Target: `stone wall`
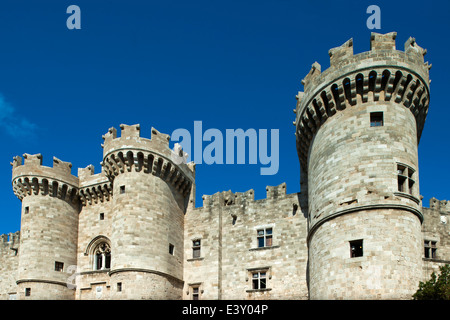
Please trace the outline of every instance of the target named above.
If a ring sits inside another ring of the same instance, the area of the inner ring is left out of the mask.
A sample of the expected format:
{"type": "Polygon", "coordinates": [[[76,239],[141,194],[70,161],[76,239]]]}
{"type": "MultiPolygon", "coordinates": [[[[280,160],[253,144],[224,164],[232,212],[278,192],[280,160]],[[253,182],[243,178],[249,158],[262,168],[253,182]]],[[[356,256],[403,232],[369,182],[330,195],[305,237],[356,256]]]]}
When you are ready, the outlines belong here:
{"type": "Polygon", "coordinates": [[[276,187],[267,187],[267,199],[255,200],[253,189],[243,193],[224,192],[204,197],[204,207],[189,210],[186,216],[185,230],[184,299],[192,299],[192,287],[200,287],[201,299],[308,299],[307,281],[307,264],[308,260],[306,242],[307,224],[300,203],[300,194],[286,194],[286,187],[284,183],[276,187]],[[271,246],[258,247],[257,230],[272,229],[271,246]],[[266,272],[266,288],[253,289],[252,274],[258,271],[266,272]],[[193,240],[201,240],[201,253],[199,258],[193,258],[193,240]]]}
{"type": "Polygon", "coordinates": [[[439,267],[450,263],[450,201],[446,200],[439,200],[435,198],[430,198],[430,208],[423,208],[424,220],[422,225],[423,241],[429,241],[429,245],[433,247],[429,250],[436,248],[435,257],[430,254],[428,258],[423,257],[423,281],[429,280],[431,273],[434,272],[439,273],[439,267]],[[436,243],[433,245],[432,242],[436,243]]]}
{"type": "Polygon", "coordinates": [[[20,247],[20,233],[19,231],[15,233],[6,234],[0,235],[0,300],[14,299],[18,299],[16,282],[17,278],[17,274],[19,258],[18,254],[20,247]]]}

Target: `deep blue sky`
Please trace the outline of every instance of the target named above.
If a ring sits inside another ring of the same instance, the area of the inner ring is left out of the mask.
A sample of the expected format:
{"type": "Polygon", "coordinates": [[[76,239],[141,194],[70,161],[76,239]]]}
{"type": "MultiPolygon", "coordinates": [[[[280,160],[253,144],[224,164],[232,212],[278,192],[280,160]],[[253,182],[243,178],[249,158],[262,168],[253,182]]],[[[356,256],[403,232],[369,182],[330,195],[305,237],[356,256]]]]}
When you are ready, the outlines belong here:
{"type": "Polygon", "coordinates": [[[417,1],[231,1],[153,1],[75,0],[33,1],[1,0],[0,6],[0,137],[2,144],[0,159],[0,233],[13,232],[20,229],[20,202],[12,192],[10,163],[15,155],[43,153],[44,165],[51,165],[53,156],[73,163],[72,173],[76,175],[78,168],[94,164],[96,173],[100,172],[102,134],[114,125],[141,123],[141,136],[150,137],[151,126],[169,135],[177,128],[193,129],[193,121],[203,121],[203,129],[216,128],[225,133],[225,129],[280,129],[280,170],[274,176],[260,176],[260,165],[197,165],[197,207],[202,205],[201,195],[226,190],[242,192],[253,188],[257,198],[265,198],[265,186],[286,182],[288,193],[299,192],[299,166],[296,152],[293,122],[296,92],[303,89],[301,82],[314,61],[318,61],[324,71],[329,65],[328,50],[353,37],[355,54],[369,49],[371,31],[383,33],[397,31],[397,49],[403,50],[404,42],[412,35],[418,44],[428,50],[425,59],[434,65],[429,74],[432,80],[430,109],[419,148],[421,193],[427,206],[431,197],[450,199],[448,163],[450,158],[448,117],[448,94],[450,9],[449,2],[417,1]],[[68,30],[66,26],[67,8],[71,3],[81,7],[81,30],[68,30]],[[375,4],[381,7],[381,30],[368,30],[366,26],[367,6],[375,4]]]}

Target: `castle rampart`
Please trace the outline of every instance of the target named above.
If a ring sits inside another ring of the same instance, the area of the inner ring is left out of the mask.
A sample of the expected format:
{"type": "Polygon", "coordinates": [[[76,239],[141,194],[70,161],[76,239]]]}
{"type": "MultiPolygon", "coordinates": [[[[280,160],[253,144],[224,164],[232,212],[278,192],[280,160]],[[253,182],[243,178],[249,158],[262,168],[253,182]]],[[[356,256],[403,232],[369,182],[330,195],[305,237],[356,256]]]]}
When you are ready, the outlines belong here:
{"type": "Polygon", "coordinates": [[[329,50],[330,68],[323,72],[317,62],[303,81],[305,93],[298,93],[296,126],[297,144],[300,163],[308,178],[308,218],[309,222],[308,241],[310,261],[310,298],[315,299],[349,299],[356,298],[377,299],[408,298],[413,294],[420,277],[422,244],[421,225],[423,219],[420,200],[417,145],[423,128],[429,102],[429,90],[428,65],[423,62],[424,50],[411,38],[405,43],[405,52],[397,51],[395,47],[396,33],[381,34],[371,33],[371,51],[353,56],[353,41],[349,40],[340,47],[329,50]]]}
{"type": "Polygon", "coordinates": [[[300,204],[304,202],[301,194],[286,194],[286,183],[275,186],[266,186],[267,198],[255,200],[253,190],[235,193],[226,191],[203,197],[203,207],[189,209],[185,219],[184,251],[185,257],[184,277],[185,281],[183,293],[185,299],[191,299],[195,288],[200,288],[202,299],[307,299],[308,293],[306,277],[307,252],[305,239],[307,231],[306,220],[300,204]],[[264,288],[255,288],[252,276],[257,272],[264,272],[267,277],[264,288]],[[200,245],[198,256],[193,252],[194,242],[200,245]],[[264,244],[257,237],[263,232],[266,238],[264,244]]]}
{"type": "Polygon", "coordinates": [[[15,194],[22,203],[20,232],[0,236],[0,299],[342,299],[410,299],[421,281],[425,280],[442,265],[450,262],[449,216],[450,202],[431,198],[429,208],[423,207],[420,195],[417,146],[423,129],[430,99],[428,71],[431,66],[422,58],[426,52],[411,37],[406,41],[404,52],[395,49],[395,33],[382,34],[371,33],[370,51],[354,55],[352,39],[329,51],[330,67],[324,72],[316,61],[303,81],[304,92],[298,92],[295,125],[301,176],[301,193],[286,194],[286,183],[266,187],[265,199],[255,199],[253,188],[244,192],[225,191],[203,196],[203,206],[195,207],[195,165],[183,163],[186,156],[177,143],[172,151],[169,147],[170,136],[152,128],[150,139],[140,137],[140,125],[120,125],[120,132],[111,127],[104,136],[101,171],[96,174],[93,165],[78,169],[78,176],[71,175],[72,164],[53,157],[53,167],[42,166],[42,154],[16,156],[12,163],[12,186],[15,194]]]}
{"type": "Polygon", "coordinates": [[[78,231],[78,214],[79,210],[78,201],[78,178],[71,174],[71,164],[53,157],[53,167],[42,166],[42,156],[25,154],[25,162],[22,166],[21,157],[15,157],[13,164],[13,189],[16,195],[22,202],[21,233],[20,242],[20,254],[17,279],[19,298],[25,298],[34,295],[38,296],[42,299],[51,298],[73,299],[73,291],[66,288],[67,272],[67,266],[76,264],[76,254],[78,231]]]}

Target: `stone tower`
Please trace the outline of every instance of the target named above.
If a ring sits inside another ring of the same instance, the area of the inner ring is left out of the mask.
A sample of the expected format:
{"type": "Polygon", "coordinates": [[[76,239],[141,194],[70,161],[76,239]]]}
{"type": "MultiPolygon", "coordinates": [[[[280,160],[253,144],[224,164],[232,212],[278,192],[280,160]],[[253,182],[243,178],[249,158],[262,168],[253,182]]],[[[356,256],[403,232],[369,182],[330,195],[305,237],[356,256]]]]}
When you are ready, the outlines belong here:
{"type": "Polygon", "coordinates": [[[19,298],[23,299],[30,295],[44,299],[74,299],[74,291],[68,289],[66,283],[69,276],[67,272],[68,266],[76,265],[79,202],[78,197],[78,178],[71,174],[71,164],[53,157],[53,167],[42,166],[42,158],[41,154],[34,155],[24,154],[25,162],[22,166],[22,157],[15,157],[13,163],[13,176],[12,181],[14,193],[22,202],[20,245],[20,253],[17,279],[19,298]]]}
{"type": "Polygon", "coordinates": [[[418,46],[413,38],[407,39],[404,51],[397,51],[395,45],[396,32],[385,34],[371,33],[370,51],[354,55],[352,38],[341,46],[330,50],[330,67],[323,73],[317,61],[303,81],[304,91],[298,94],[296,112],[296,140],[302,174],[302,190],[308,191],[308,219],[309,293],[311,299],[410,299],[420,279],[422,267],[422,245],[421,224],[423,220],[419,191],[418,146],[429,104],[429,64],[424,62],[425,50],[418,46]]]}
{"type": "Polygon", "coordinates": [[[172,152],[169,148],[169,135],[163,134],[152,128],[151,139],[140,138],[140,125],[121,125],[121,136],[117,138],[117,132],[113,127],[104,135],[103,156],[102,166],[113,187],[111,247],[111,265],[110,269],[111,283],[127,289],[122,291],[121,299],[182,299],[183,278],[184,217],[189,199],[189,194],[194,181],[193,171],[184,163],[178,164],[173,160],[172,152]]]}

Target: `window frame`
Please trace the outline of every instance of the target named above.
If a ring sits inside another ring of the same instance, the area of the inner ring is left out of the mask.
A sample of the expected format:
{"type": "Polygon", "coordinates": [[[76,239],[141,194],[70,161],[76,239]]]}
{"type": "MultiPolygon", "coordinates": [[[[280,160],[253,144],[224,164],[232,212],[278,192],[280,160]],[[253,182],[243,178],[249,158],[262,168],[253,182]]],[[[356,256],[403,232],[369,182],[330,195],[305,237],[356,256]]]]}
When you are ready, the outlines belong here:
{"type": "Polygon", "coordinates": [[[382,111],[373,111],[375,112],[370,112],[370,127],[380,127],[384,126],[384,112],[382,111]]]}
{"type": "Polygon", "coordinates": [[[193,239],[192,242],[192,258],[195,259],[201,258],[201,239],[197,238],[199,239],[193,239]],[[195,243],[198,242],[198,244],[195,243]]]}
{"type": "Polygon", "coordinates": [[[264,226],[266,227],[262,227],[256,228],[257,235],[256,238],[256,247],[259,248],[267,248],[272,247],[274,246],[273,241],[273,226],[264,226]],[[270,229],[270,233],[268,232],[270,229]]]}
{"type": "Polygon", "coordinates": [[[59,272],[63,272],[64,267],[64,263],[59,261],[55,261],[54,267],[54,271],[59,272]]]}
{"type": "Polygon", "coordinates": [[[396,162],[397,186],[397,191],[400,192],[408,194],[412,196],[414,196],[415,192],[415,176],[416,170],[410,166],[409,166],[405,164],[396,162]]]}
{"type": "Polygon", "coordinates": [[[268,288],[267,284],[268,276],[268,271],[266,270],[256,270],[258,271],[254,271],[251,273],[252,277],[252,290],[264,290],[268,288]],[[264,285],[261,284],[265,283],[264,284],[264,285]]]}
{"type": "Polygon", "coordinates": [[[437,242],[436,240],[426,239],[424,241],[424,257],[427,259],[437,259],[437,242]]]}
{"type": "Polygon", "coordinates": [[[101,271],[110,270],[111,266],[111,247],[109,243],[105,241],[101,242],[94,248],[93,253],[93,270],[96,271],[101,271]]]}
{"type": "Polygon", "coordinates": [[[350,258],[353,258],[364,257],[364,243],[363,239],[354,239],[356,240],[351,240],[349,241],[350,249],[350,258]]]}

